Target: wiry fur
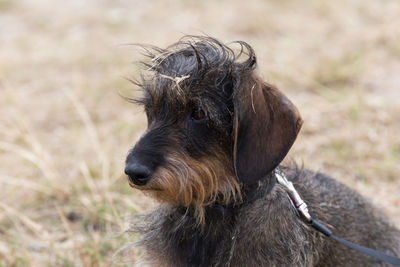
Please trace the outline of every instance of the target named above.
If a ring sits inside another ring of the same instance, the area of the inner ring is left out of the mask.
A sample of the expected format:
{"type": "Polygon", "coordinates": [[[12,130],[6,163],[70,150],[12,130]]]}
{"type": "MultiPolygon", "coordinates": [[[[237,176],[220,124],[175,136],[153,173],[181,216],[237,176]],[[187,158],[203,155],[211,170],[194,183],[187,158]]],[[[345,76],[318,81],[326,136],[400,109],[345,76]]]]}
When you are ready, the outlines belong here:
{"type": "Polygon", "coordinates": [[[151,146],[155,148],[146,150],[164,150],[162,158],[158,163],[157,171],[147,185],[139,187],[162,201],[181,206],[194,208],[197,222],[201,223],[204,219],[204,208],[211,203],[228,204],[241,200],[241,189],[235,175],[230,156],[230,150],[233,108],[234,81],[238,81],[243,73],[250,73],[254,67],[255,56],[251,48],[247,44],[238,42],[242,48],[242,52],[236,54],[228,47],[211,38],[188,37],[165,49],[145,46],[146,55],[150,60],[142,63],[150,73],[142,76],[142,80],[134,82],[143,89],[143,97],[130,100],[144,106],[149,121],[148,132],[161,136],[164,140],[153,140],[151,146]],[[194,107],[200,107],[205,112],[207,119],[204,126],[188,126],[187,122],[178,120],[186,117],[194,107]],[[241,63],[235,61],[243,53],[249,54],[249,58],[241,63]],[[203,131],[211,132],[212,138],[203,141],[201,136],[203,131]],[[187,129],[178,132],[173,127],[187,129]],[[197,134],[200,138],[194,138],[197,134]]]}
{"type": "Polygon", "coordinates": [[[186,112],[185,108],[200,105],[216,126],[230,128],[231,120],[221,117],[229,110],[229,115],[233,115],[233,95],[236,88],[231,88],[237,84],[243,75],[249,74],[255,69],[255,54],[251,47],[243,42],[234,42],[242,48],[237,55],[233,50],[214,39],[205,37],[187,36],[180,41],[164,49],[148,46],[143,47],[147,49],[145,55],[151,60],[140,62],[151,72],[147,75],[142,75],[142,80],[133,82],[143,89],[143,98],[132,99],[133,102],[144,105],[146,111],[151,109],[156,114],[168,107],[179,115],[186,112]],[[247,55],[247,59],[242,62],[236,62],[242,55],[247,55]],[[207,90],[211,88],[218,90],[207,90]]]}
{"type": "Polygon", "coordinates": [[[165,159],[165,163],[159,169],[152,179],[147,185],[139,187],[130,182],[131,186],[148,192],[159,201],[185,207],[191,207],[194,211],[194,216],[198,224],[204,224],[205,207],[213,204],[217,202],[224,206],[241,199],[241,193],[239,184],[231,170],[225,167],[230,165],[225,161],[226,157],[213,158],[211,157],[203,157],[196,160],[183,153],[175,152],[168,153],[165,159]]]}
{"type": "MultiPolygon", "coordinates": [[[[154,266],[350,266],[390,266],[379,261],[353,251],[323,236],[301,220],[293,208],[283,187],[275,182],[273,171],[283,159],[293,143],[302,124],[301,118],[296,108],[277,88],[265,82],[254,72],[256,60],[254,52],[245,42],[238,42],[241,51],[237,54],[229,47],[212,38],[190,36],[165,49],[145,46],[146,54],[150,60],[143,63],[149,71],[138,84],[143,90],[143,98],[132,100],[144,106],[148,120],[148,130],[127,156],[127,172],[132,186],[150,194],[163,203],[151,214],[137,216],[131,230],[143,236],[139,244],[146,250],[146,260],[154,266]],[[138,183],[136,176],[130,172],[133,166],[145,166],[150,172],[145,183],[138,183]]],[[[400,232],[388,223],[387,219],[365,199],[357,193],[327,176],[294,167],[280,167],[288,179],[292,181],[307,204],[313,217],[325,224],[336,234],[350,241],[393,255],[400,256],[400,232]]]]}
{"type": "MultiPolygon", "coordinates": [[[[261,185],[257,190],[257,197],[248,203],[235,208],[220,206],[207,208],[205,230],[200,231],[191,215],[184,208],[163,206],[149,214],[138,217],[131,230],[143,236],[140,244],[147,252],[147,261],[157,266],[175,267],[182,266],[238,266],[376,266],[391,266],[352,250],[322,235],[301,221],[288,200],[286,192],[280,185],[276,185],[269,194],[265,194],[267,186],[261,185]]],[[[329,227],[335,234],[355,243],[375,249],[391,255],[400,255],[400,232],[388,223],[386,218],[361,196],[352,190],[324,175],[294,168],[285,168],[288,179],[294,182],[297,189],[309,206],[310,212],[314,217],[329,227]]]]}

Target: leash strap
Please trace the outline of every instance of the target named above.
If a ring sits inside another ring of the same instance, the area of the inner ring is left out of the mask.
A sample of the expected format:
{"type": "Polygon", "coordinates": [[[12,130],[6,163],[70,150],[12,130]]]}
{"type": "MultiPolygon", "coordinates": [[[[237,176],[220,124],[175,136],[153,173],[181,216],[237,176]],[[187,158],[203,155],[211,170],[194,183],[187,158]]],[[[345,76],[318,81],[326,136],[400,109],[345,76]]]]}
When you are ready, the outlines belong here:
{"type": "Polygon", "coordinates": [[[333,235],[331,231],[325,226],[316,220],[312,218],[308,211],[307,204],[303,201],[291,182],[287,180],[283,172],[282,173],[277,167],[275,170],[275,175],[277,182],[287,189],[287,191],[290,201],[297,211],[300,217],[315,229],[318,231],[342,244],[355,250],[359,252],[370,256],[385,262],[387,262],[400,267],[400,258],[394,257],[372,249],[359,245],[333,235]]]}
{"type": "Polygon", "coordinates": [[[330,237],[338,242],[359,252],[370,256],[385,262],[387,262],[397,266],[400,266],[400,258],[394,257],[372,249],[353,243],[338,237],[332,234],[332,232],[326,227],[315,219],[312,219],[311,223],[310,224],[313,228],[322,233],[326,236],[330,237]]]}

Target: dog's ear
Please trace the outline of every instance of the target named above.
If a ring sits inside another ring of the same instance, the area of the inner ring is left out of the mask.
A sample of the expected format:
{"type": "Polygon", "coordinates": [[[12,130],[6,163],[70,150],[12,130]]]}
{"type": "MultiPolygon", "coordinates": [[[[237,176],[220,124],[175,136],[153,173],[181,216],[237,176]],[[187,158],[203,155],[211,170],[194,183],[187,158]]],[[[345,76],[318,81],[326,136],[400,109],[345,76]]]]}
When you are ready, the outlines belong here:
{"type": "Polygon", "coordinates": [[[234,98],[234,121],[233,134],[234,140],[233,155],[233,159],[236,175],[240,181],[246,184],[251,184],[256,182],[271,172],[285,157],[295,140],[303,122],[297,108],[275,87],[264,82],[258,78],[249,77],[241,81],[234,98]]]}

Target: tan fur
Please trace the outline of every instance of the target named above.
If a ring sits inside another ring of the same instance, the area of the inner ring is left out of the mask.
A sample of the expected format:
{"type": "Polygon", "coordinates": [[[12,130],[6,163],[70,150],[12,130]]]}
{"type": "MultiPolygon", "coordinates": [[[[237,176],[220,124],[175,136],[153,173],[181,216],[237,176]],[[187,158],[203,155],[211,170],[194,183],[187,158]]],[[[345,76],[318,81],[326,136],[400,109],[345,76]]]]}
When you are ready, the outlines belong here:
{"type": "Polygon", "coordinates": [[[204,210],[206,206],[217,203],[224,205],[234,203],[241,200],[241,188],[231,168],[226,168],[231,165],[228,164],[226,156],[221,155],[217,157],[204,157],[197,160],[187,155],[181,149],[167,154],[166,163],[159,167],[147,185],[138,187],[132,184],[130,185],[135,187],[150,195],[161,202],[186,207],[190,207],[194,208],[197,222],[200,224],[204,224],[204,210]]]}

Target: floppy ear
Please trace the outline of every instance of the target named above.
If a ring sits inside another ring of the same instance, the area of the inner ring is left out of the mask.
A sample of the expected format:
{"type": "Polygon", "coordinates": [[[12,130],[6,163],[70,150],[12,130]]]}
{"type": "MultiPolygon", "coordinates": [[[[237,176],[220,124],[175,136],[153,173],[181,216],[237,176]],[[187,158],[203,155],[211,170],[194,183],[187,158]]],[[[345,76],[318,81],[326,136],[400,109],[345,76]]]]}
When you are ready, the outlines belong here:
{"type": "Polygon", "coordinates": [[[241,82],[234,98],[234,122],[233,133],[234,137],[233,158],[235,171],[239,181],[248,184],[254,183],[268,174],[282,162],[295,140],[303,122],[297,108],[275,87],[264,82],[259,78],[249,77],[241,82]]]}

